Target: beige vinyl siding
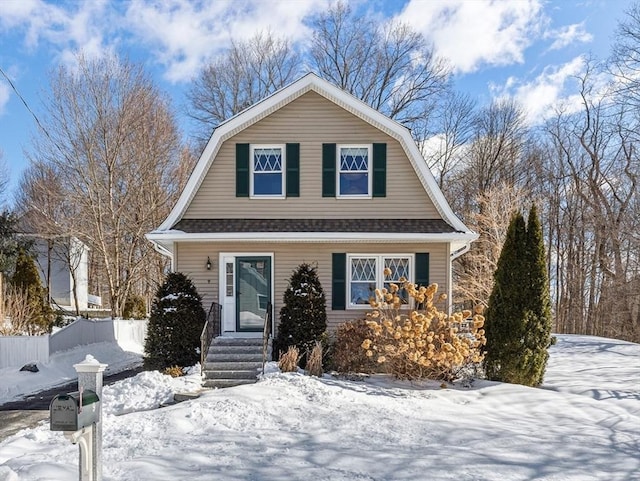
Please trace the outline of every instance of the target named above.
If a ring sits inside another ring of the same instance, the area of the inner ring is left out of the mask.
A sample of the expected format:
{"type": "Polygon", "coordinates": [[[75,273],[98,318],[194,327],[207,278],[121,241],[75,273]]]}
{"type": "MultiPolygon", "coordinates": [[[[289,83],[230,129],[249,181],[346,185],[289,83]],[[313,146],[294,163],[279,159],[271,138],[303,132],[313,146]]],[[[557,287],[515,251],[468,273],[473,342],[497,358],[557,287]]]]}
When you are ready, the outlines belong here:
{"type": "Polygon", "coordinates": [[[206,218],[436,218],[441,217],[426,193],[400,144],[391,137],[314,92],[307,93],[223,143],[215,160],[183,217],[187,219],[206,218]],[[300,143],[300,197],[281,199],[264,199],[236,198],[235,193],[235,143],[264,144],[300,143]],[[349,144],[387,143],[387,191],[385,198],[359,199],[322,198],[322,143],[349,144]]]}
{"type": "Polygon", "coordinates": [[[293,271],[303,262],[315,265],[327,299],[327,311],[329,327],[333,331],[341,322],[364,317],[366,310],[353,310],[331,311],[332,263],[332,253],[385,254],[413,254],[417,252],[428,252],[430,256],[430,282],[438,283],[440,292],[449,292],[449,245],[444,243],[432,244],[360,244],[356,243],[340,244],[318,243],[222,243],[184,242],[176,245],[175,270],[185,274],[193,281],[202,297],[206,310],[214,300],[219,302],[219,252],[261,253],[274,255],[274,310],[277,327],[279,311],[282,306],[283,294],[293,271]],[[211,271],[206,270],[207,255],[211,259],[212,267],[211,271]]]}

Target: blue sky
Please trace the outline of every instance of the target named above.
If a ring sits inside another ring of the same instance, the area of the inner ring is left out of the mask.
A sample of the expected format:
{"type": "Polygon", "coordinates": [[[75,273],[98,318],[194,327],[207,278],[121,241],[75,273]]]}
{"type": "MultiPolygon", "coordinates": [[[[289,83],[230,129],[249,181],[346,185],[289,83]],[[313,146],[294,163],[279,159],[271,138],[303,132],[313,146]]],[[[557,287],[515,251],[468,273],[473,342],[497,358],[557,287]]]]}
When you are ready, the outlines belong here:
{"type": "MultiPolygon", "coordinates": [[[[38,116],[48,92],[48,74],[60,64],[72,65],[75,52],[80,48],[89,56],[98,56],[111,51],[143,63],[163,90],[173,99],[185,136],[189,135],[191,126],[182,112],[185,102],[184,91],[203,64],[226,48],[232,38],[245,39],[266,28],[290,38],[292,42],[305,42],[309,35],[308,21],[313,15],[325,10],[333,0],[48,0],[0,0],[0,67],[11,79],[30,107],[38,116]]],[[[609,54],[617,23],[632,4],[632,0],[355,0],[354,8],[369,10],[383,19],[397,17],[410,24],[432,43],[437,54],[447,58],[453,68],[457,88],[484,103],[497,96],[513,96],[521,102],[532,124],[560,102],[571,103],[575,90],[574,76],[582,71],[586,57],[590,55],[603,59],[609,54]]],[[[36,129],[36,122],[4,78],[0,75],[0,151],[10,174],[10,190],[14,190],[27,162],[23,153],[36,129]]],[[[3,196],[10,201],[11,191],[3,196]]]]}

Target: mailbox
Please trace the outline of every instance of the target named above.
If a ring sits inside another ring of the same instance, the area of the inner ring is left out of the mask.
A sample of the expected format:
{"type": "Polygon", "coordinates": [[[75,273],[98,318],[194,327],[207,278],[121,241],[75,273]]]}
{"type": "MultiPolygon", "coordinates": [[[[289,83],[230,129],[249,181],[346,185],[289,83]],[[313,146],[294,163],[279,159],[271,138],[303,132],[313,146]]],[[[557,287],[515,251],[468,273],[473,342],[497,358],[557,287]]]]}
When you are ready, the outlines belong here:
{"type": "Polygon", "coordinates": [[[82,391],[56,395],[52,400],[50,404],[50,431],[77,431],[99,421],[100,405],[100,401],[96,393],[91,390],[86,390],[82,391]]]}

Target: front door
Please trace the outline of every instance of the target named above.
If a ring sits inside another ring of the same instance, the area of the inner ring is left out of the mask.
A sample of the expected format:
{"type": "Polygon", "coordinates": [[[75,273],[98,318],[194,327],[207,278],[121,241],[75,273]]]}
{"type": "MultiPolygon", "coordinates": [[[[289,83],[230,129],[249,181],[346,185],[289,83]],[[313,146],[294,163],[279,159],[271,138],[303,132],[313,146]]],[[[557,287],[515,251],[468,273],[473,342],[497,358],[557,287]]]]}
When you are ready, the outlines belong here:
{"type": "Polygon", "coordinates": [[[272,255],[250,254],[243,255],[223,254],[220,258],[220,269],[221,275],[220,292],[223,303],[223,334],[245,333],[249,335],[263,332],[268,303],[272,302],[272,255]]]}

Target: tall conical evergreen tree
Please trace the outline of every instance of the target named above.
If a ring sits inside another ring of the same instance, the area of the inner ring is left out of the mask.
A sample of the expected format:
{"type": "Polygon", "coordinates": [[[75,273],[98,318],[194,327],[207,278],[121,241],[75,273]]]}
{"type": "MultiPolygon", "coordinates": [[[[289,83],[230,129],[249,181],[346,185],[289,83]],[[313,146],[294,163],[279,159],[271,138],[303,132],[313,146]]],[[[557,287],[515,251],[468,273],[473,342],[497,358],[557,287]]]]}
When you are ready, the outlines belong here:
{"type": "Polygon", "coordinates": [[[527,226],[526,247],[528,269],[527,298],[529,302],[527,307],[524,344],[526,355],[523,364],[524,375],[531,385],[536,386],[542,383],[548,357],[548,348],[551,343],[552,320],[546,259],[542,230],[535,205],[532,205],[529,213],[527,226]]]}
{"type": "Polygon", "coordinates": [[[201,298],[191,280],[181,273],[176,272],[168,274],[164,283],[159,287],[152,304],[144,350],[144,366],[149,369],[162,369],[173,366],[189,367],[200,361],[200,337],[205,323],[206,315],[202,305],[201,298]]]}
{"type": "Polygon", "coordinates": [[[32,308],[33,316],[29,322],[32,327],[34,332],[50,332],[53,324],[53,318],[52,311],[48,303],[46,293],[33,258],[26,249],[21,247],[18,252],[15,269],[14,273],[10,281],[11,285],[23,292],[32,308]]]}
{"type": "Polygon", "coordinates": [[[487,377],[492,380],[519,383],[519,361],[525,329],[523,316],[526,300],[523,295],[522,283],[527,267],[527,263],[525,259],[526,227],[522,214],[518,212],[512,216],[494,276],[494,284],[485,318],[486,353],[484,363],[487,377]]]}
{"type": "Polygon", "coordinates": [[[532,386],[536,386],[542,383],[548,355],[547,350],[550,344],[551,322],[551,313],[548,288],[548,281],[542,232],[535,206],[532,206],[526,228],[521,212],[516,213],[512,219],[494,276],[495,281],[486,315],[485,329],[487,341],[486,347],[485,366],[486,374],[489,379],[532,386]]]}
{"type": "Polygon", "coordinates": [[[315,268],[304,262],[293,273],[283,296],[283,305],[280,311],[280,321],[274,349],[276,353],[286,352],[289,346],[297,346],[303,356],[301,362],[303,368],[306,363],[306,353],[311,351],[316,341],[321,339],[327,328],[326,303],[326,298],[315,268]]]}

